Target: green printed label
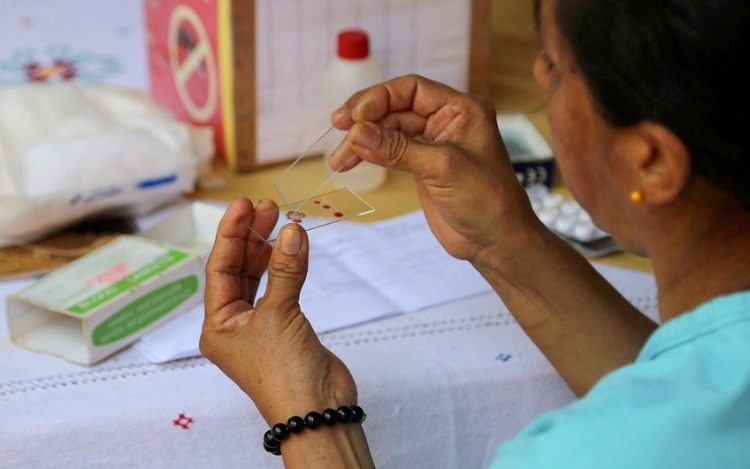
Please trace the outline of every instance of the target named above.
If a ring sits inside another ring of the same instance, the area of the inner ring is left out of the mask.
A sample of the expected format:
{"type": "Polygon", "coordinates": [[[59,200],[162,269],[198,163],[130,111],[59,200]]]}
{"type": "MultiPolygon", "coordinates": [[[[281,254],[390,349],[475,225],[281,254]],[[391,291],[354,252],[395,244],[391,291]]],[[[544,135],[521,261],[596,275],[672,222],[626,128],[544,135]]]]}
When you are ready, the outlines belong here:
{"type": "Polygon", "coordinates": [[[164,316],[194,294],[198,289],[199,280],[196,275],[191,275],[158,288],[124,307],[94,329],[92,336],[93,345],[102,346],[115,342],[132,334],[148,326],[164,316]]]}
{"type": "Polygon", "coordinates": [[[170,250],[117,282],[101,290],[69,307],[68,311],[79,314],[84,314],[124,292],[138,285],[148,279],[164,271],[188,257],[187,253],[174,250],[170,250]]]}

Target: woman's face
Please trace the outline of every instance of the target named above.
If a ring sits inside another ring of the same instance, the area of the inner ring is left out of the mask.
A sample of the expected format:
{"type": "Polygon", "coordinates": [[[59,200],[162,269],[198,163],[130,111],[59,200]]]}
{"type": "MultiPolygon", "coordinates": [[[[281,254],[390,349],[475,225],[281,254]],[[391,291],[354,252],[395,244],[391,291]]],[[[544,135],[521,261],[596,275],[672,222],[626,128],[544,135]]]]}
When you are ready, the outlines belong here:
{"type": "Polygon", "coordinates": [[[598,226],[614,235],[621,233],[625,226],[618,226],[617,220],[618,204],[627,200],[630,189],[619,177],[617,147],[618,130],[606,123],[595,108],[593,98],[557,25],[555,14],[555,0],[542,0],[539,22],[542,50],[534,64],[534,76],[544,91],[546,109],[552,134],[552,143],[558,164],[568,188],[581,205],[588,211],[598,226]]]}

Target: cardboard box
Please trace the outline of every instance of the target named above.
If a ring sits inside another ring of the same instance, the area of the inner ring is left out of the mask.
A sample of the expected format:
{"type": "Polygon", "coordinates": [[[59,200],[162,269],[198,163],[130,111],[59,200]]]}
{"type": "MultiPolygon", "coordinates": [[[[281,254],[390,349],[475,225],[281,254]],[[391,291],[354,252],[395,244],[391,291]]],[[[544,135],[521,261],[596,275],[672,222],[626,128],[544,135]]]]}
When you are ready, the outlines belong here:
{"type": "Polygon", "coordinates": [[[507,149],[514,169],[519,181],[524,187],[535,184],[542,184],[551,189],[554,182],[555,164],[552,149],[528,118],[521,114],[506,114],[497,116],[498,126],[507,149]]]}
{"type": "Polygon", "coordinates": [[[123,236],[42,278],[30,286],[7,297],[7,312],[9,335],[14,344],[36,351],[49,353],[83,365],[92,365],[133,343],[143,335],[201,302],[204,295],[204,263],[213,242],[219,221],[224,211],[223,207],[201,203],[194,203],[178,210],[138,236],[123,236]]]}
{"type": "Polygon", "coordinates": [[[180,208],[165,217],[151,227],[139,232],[138,236],[156,241],[175,245],[182,249],[197,255],[204,263],[213,246],[218,225],[226,209],[226,205],[202,202],[193,202],[187,206],[180,208]]]}

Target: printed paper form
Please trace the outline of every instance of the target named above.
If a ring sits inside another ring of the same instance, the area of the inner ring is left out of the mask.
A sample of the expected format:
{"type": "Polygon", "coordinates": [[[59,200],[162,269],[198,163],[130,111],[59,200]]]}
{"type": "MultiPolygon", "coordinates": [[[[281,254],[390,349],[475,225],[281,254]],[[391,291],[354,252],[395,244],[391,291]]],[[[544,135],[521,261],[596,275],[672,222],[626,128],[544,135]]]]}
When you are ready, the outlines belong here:
{"type": "MultiPolygon", "coordinates": [[[[341,223],[309,233],[310,245],[310,269],[301,296],[300,305],[316,331],[322,332],[348,326],[391,314],[407,313],[491,290],[490,286],[473,268],[469,263],[451,258],[433,236],[421,210],[410,214],[371,224],[341,223]]],[[[264,291],[266,282],[264,277],[258,291],[264,291]]]]}
{"type": "Polygon", "coordinates": [[[407,215],[390,219],[374,224],[361,226],[359,233],[349,233],[343,230],[329,230],[320,237],[328,247],[334,246],[346,255],[340,257],[342,263],[368,281],[371,285],[398,305],[400,311],[410,312],[492,290],[485,280],[467,261],[458,260],[447,254],[431,232],[422,212],[418,211],[407,215]]]}
{"type": "MultiPolygon", "coordinates": [[[[456,260],[447,254],[432,235],[421,211],[411,214],[372,224],[360,224],[345,222],[310,232],[310,269],[300,297],[301,308],[317,332],[325,332],[396,314],[412,312],[492,290],[468,262],[456,260]]],[[[156,362],[199,354],[197,347],[203,316],[202,307],[198,307],[143,338],[135,347],[145,355],[156,362]]],[[[266,289],[266,276],[259,287],[261,294],[266,289]]]]}
{"type": "MultiPolygon", "coordinates": [[[[372,224],[344,222],[310,233],[311,248],[310,271],[301,295],[300,306],[318,332],[325,332],[328,325],[336,329],[397,313],[432,314],[433,307],[456,314],[475,298],[486,298],[479,303],[487,305],[487,311],[494,311],[499,300],[485,281],[467,262],[454,259],[443,250],[430,231],[422,212],[418,212],[372,224]]],[[[203,315],[203,307],[198,307],[143,338],[134,348],[154,362],[162,362],[184,357],[200,355],[197,346],[203,315]]],[[[641,311],[652,319],[658,321],[656,285],[652,274],[600,264],[594,264],[598,271],[641,311]]],[[[265,278],[258,291],[265,291],[265,278]]]]}
{"type": "Polygon", "coordinates": [[[323,79],[326,67],[335,55],[337,31],[347,28],[361,28],[369,32],[371,55],[381,68],[385,79],[412,73],[420,74],[462,90],[467,90],[471,29],[471,0],[325,0],[310,2],[291,0],[258,0],[256,4],[256,73],[257,131],[258,137],[257,158],[260,163],[277,161],[282,157],[298,155],[330,126],[323,99],[323,79]]]}

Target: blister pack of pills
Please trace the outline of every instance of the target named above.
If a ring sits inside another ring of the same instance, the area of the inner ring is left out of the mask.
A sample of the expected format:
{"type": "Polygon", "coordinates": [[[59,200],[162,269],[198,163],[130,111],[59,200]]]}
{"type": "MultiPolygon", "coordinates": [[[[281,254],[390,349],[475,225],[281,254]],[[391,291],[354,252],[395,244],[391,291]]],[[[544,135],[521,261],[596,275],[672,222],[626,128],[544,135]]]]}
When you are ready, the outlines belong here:
{"type": "Polygon", "coordinates": [[[582,254],[592,257],[599,257],[622,250],[615,240],[593,223],[590,216],[576,201],[567,199],[560,194],[551,192],[545,185],[537,184],[526,188],[532,207],[542,223],[570,244],[582,254]]]}

